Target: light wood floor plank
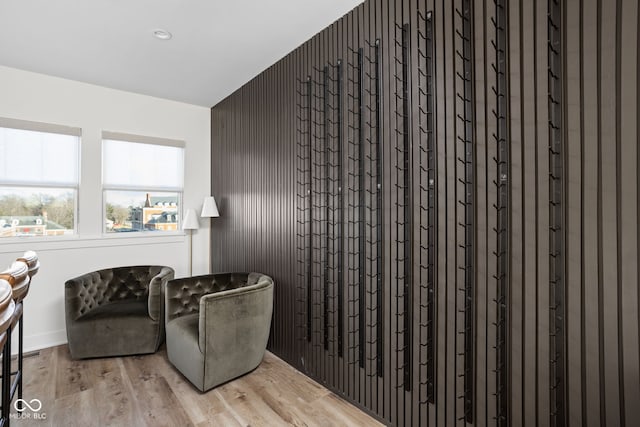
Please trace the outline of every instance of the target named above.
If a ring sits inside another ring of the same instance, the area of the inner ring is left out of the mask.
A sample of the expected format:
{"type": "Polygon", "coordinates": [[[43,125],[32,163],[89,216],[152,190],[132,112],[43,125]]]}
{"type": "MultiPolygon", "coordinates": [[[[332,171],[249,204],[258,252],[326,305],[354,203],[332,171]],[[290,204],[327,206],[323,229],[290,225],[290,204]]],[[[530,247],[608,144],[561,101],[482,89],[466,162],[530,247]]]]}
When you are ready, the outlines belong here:
{"type": "MultiPolygon", "coordinates": [[[[46,409],[47,419],[50,419],[52,426],[80,427],[91,426],[97,426],[101,422],[95,411],[97,403],[94,389],[87,389],[71,394],[65,395],[55,401],[53,408],[43,407],[46,409]]],[[[33,421],[32,425],[38,425],[38,421],[33,421]]],[[[15,424],[18,425],[17,419],[15,424]]]]}
{"type": "Polygon", "coordinates": [[[59,346],[56,353],[58,368],[56,372],[56,390],[55,397],[56,399],[71,395],[90,389],[93,385],[94,379],[92,369],[95,360],[71,360],[67,346],[59,346]]]}
{"type": "Polygon", "coordinates": [[[24,397],[27,401],[36,398],[42,401],[42,414],[46,415],[46,420],[12,419],[12,426],[54,427],[59,426],[171,426],[222,427],[275,426],[381,426],[378,422],[270,353],[266,354],[262,364],[253,372],[205,393],[198,392],[169,362],[164,348],[152,355],[108,358],[76,361],[70,359],[67,345],[42,350],[39,355],[25,358],[24,375],[24,397]]]}
{"type": "Polygon", "coordinates": [[[282,398],[282,394],[275,385],[261,380],[258,376],[248,375],[246,378],[245,383],[259,394],[261,398],[281,419],[284,424],[299,427],[307,426],[302,417],[291,402],[282,398]]]}
{"type": "MultiPolygon", "coordinates": [[[[46,348],[39,352],[39,356],[27,357],[24,362],[31,370],[33,374],[23,379],[23,387],[31,391],[34,397],[39,396],[43,396],[51,394],[51,390],[55,390],[57,375],[57,364],[58,358],[56,354],[57,348],[46,348]]],[[[17,369],[17,363],[13,363],[13,369],[17,369]]]]}
{"type": "Polygon", "coordinates": [[[124,373],[118,360],[113,358],[101,359],[101,363],[98,366],[96,384],[94,389],[99,400],[96,405],[95,410],[102,426],[114,426],[135,425],[139,420],[138,413],[131,395],[123,378],[124,373]]]}
{"type": "Polygon", "coordinates": [[[135,393],[141,415],[146,424],[151,427],[162,426],[190,426],[194,425],[175,396],[157,365],[150,363],[154,358],[143,356],[123,357],[123,362],[135,393]]]}

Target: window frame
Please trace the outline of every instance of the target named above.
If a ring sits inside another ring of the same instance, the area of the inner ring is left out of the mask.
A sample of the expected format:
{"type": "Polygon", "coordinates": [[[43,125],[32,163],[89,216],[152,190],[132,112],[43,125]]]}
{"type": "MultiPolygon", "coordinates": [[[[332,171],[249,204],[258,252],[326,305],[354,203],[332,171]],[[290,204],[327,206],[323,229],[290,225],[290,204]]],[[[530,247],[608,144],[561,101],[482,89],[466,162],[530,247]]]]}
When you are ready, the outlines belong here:
{"type": "Polygon", "coordinates": [[[46,241],[51,239],[72,238],[78,237],[79,233],[79,203],[81,175],[82,128],[49,123],[31,121],[4,117],[0,117],[0,128],[19,130],[49,134],[71,136],[75,138],[77,146],[75,163],[76,165],[76,179],[73,185],[57,182],[47,182],[5,181],[0,178],[0,189],[41,189],[70,190],[73,195],[73,227],[70,233],[59,235],[20,235],[8,237],[0,237],[0,242],[9,243],[23,241],[28,238],[31,241],[46,241]]]}
{"type": "Polygon", "coordinates": [[[182,227],[183,208],[182,204],[184,196],[185,160],[186,145],[183,141],[164,138],[152,137],[108,131],[102,131],[101,146],[101,184],[102,212],[101,216],[102,220],[102,233],[103,237],[112,238],[135,238],[155,236],[159,237],[183,234],[182,227]],[[182,184],[180,188],[159,186],[155,187],[149,187],[129,185],[105,185],[105,141],[112,141],[139,144],[146,144],[154,146],[167,146],[182,149],[182,162],[181,166],[182,178],[182,184]],[[177,193],[177,226],[175,231],[163,231],[159,233],[155,231],[142,229],[124,233],[113,232],[107,231],[107,217],[106,212],[108,191],[127,191],[145,193],[177,193]]]}

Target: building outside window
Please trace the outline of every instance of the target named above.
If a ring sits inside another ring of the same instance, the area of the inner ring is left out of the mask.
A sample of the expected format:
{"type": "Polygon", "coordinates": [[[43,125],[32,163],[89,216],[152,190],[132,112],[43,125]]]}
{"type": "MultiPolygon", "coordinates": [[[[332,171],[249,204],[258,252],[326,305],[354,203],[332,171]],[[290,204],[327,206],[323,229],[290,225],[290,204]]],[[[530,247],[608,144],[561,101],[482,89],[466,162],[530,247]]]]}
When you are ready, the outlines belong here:
{"type": "Polygon", "coordinates": [[[121,134],[110,132],[103,132],[103,169],[104,229],[106,233],[145,232],[170,232],[179,230],[181,201],[183,192],[184,170],[184,143],[180,141],[121,134]]]}
{"type": "Polygon", "coordinates": [[[79,181],[79,155],[81,130],[77,128],[5,118],[0,118],[0,238],[30,236],[54,236],[75,234],[77,227],[77,205],[79,181]]]}

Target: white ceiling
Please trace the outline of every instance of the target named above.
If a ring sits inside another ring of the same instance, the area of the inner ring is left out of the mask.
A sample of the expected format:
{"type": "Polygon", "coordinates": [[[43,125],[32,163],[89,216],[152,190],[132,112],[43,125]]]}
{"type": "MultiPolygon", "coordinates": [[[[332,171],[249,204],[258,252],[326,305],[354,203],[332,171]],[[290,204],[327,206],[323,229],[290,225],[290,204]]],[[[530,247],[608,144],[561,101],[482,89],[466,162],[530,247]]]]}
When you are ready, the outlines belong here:
{"type": "Polygon", "coordinates": [[[209,107],[214,105],[364,0],[16,0],[0,0],[0,65],[56,76],[113,88],[209,107]],[[166,29],[174,35],[170,41],[162,41],[152,37],[152,31],[159,28],[166,29]]]}

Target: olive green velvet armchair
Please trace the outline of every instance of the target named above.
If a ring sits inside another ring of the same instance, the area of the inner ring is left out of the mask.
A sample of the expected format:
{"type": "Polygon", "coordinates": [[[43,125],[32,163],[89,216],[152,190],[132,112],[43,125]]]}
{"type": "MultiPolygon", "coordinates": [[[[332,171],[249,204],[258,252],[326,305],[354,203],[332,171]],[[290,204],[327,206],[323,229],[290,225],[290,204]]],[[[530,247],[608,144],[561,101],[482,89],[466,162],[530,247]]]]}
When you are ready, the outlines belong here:
{"type": "Polygon", "coordinates": [[[251,371],[262,362],[269,336],[273,306],[273,281],[270,277],[257,273],[223,273],[177,279],[168,282],[165,295],[166,313],[167,354],[170,361],[193,385],[203,392],[251,371]]]}
{"type": "Polygon", "coordinates": [[[132,266],[106,269],[88,273],[67,281],[65,285],[65,304],[67,337],[71,357],[75,359],[151,353],[156,351],[164,339],[164,290],[166,283],[174,277],[174,269],[163,266],[132,266]]]}

